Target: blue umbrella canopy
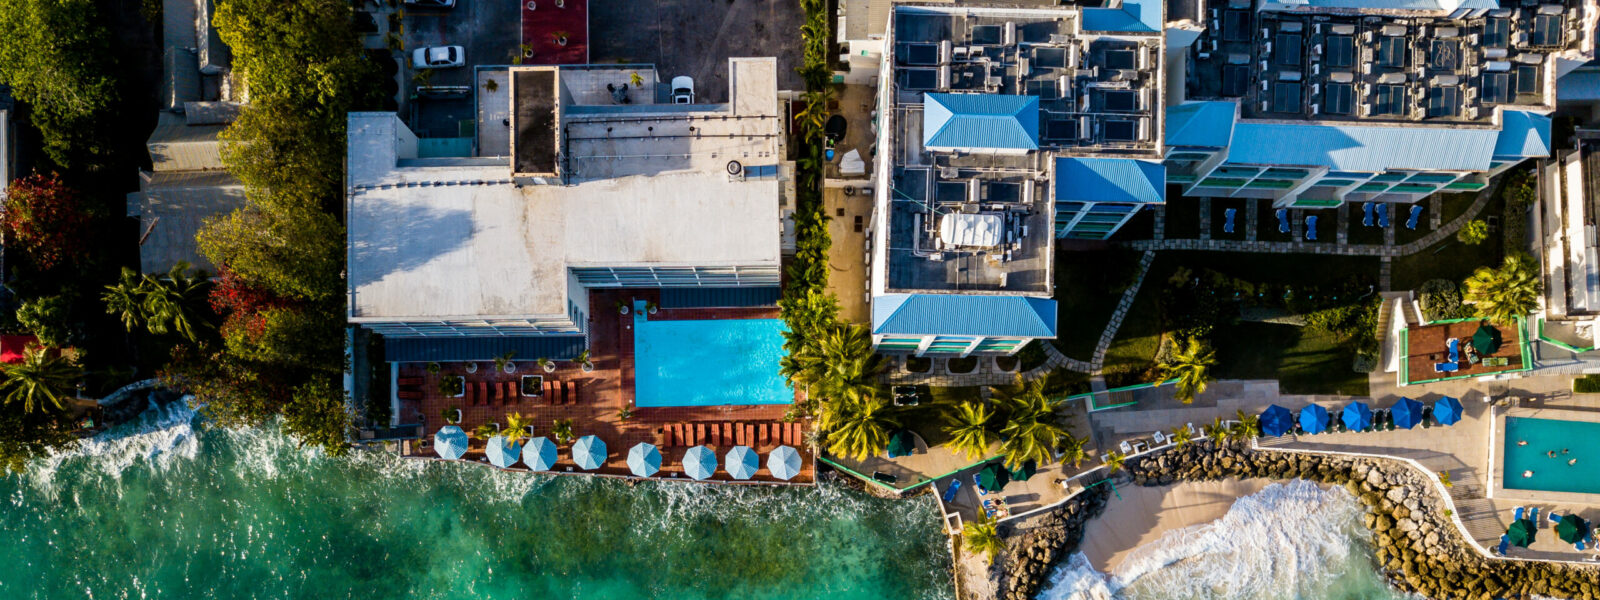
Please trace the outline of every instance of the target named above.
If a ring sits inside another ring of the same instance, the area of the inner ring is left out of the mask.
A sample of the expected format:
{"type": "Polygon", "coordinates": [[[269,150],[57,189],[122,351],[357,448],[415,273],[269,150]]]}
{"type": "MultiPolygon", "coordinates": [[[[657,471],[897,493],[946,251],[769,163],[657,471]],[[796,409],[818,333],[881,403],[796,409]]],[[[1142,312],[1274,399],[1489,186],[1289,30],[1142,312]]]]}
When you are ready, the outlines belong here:
{"type": "Polygon", "coordinates": [[[453,425],[447,425],[437,432],[434,439],[434,449],[440,457],[450,460],[460,459],[466,453],[468,446],[468,436],[460,427],[453,425]]]}
{"type": "Polygon", "coordinates": [[[1292,429],[1294,420],[1293,416],[1288,409],[1275,404],[1268,407],[1260,416],[1260,425],[1262,433],[1269,436],[1281,436],[1292,429]]]}
{"type": "Polygon", "coordinates": [[[589,470],[598,469],[608,456],[605,443],[597,437],[592,435],[587,435],[577,440],[572,447],[573,460],[582,469],[589,470]]]}
{"type": "Polygon", "coordinates": [[[1341,419],[1345,426],[1352,431],[1359,431],[1369,429],[1372,425],[1372,413],[1369,407],[1363,402],[1353,402],[1343,410],[1341,419]]]}
{"type": "Polygon", "coordinates": [[[517,462],[522,447],[517,443],[502,435],[496,435],[487,440],[486,454],[490,463],[496,467],[507,468],[517,462]]]}
{"type": "Polygon", "coordinates": [[[1433,411],[1435,418],[1440,424],[1447,425],[1452,425],[1459,422],[1463,414],[1463,408],[1459,400],[1453,397],[1444,396],[1435,402],[1433,411]]]}
{"type": "Polygon", "coordinates": [[[1395,426],[1406,429],[1410,429],[1422,422],[1422,403],[1407,397],[1401,397],[1391,409],[1395,426]]]}
{"type": "Polygon", "coordinates": [[[531,469],[537,471],[547,471],[552,469],[557,459],[557,446],[546,437],[537,437],[528,441],[522,453],[522,461],[531,469]]]}
{"type": "Polygon", "coordinates": [[[641,477],[650,477],[659,471],[662,460],[660,452],[654,445],[647,443],[639,443],[630,450],[627,460],[630,471],[635,475],[641,477]]]}
{"type": "Polygon", "coordinates": [[[736,479],[751,479],[760,468],[759,456],[749,446],[736,446],[725,455],[726,469],[730,475],[736,479]]]}
{"type": "Polygon", "coordinates": [[[784,480],[791,479],[799,474],[801,467],[801,458],[796,449],[786,445],[780,446],[769,453],[767,463],[768,470],[774,477],[784,480]]]}
{"type": "Polygon", "coordinates": [[[1299,415],[1299,421],[1303,430],[1310,435],[1326,431],[1331,421],[1331,416],[1327,409],[1314,403],[1303,408],[1299,415]]]}
{"type": "Polygon", "coordinates": [[[704,446],[696,446],[689,449],[684,455],[683,462],[685,473],[690,477],[697,480],[703,480],[711,477],[717,469],[717,458],[712,450],[704,446]]]}

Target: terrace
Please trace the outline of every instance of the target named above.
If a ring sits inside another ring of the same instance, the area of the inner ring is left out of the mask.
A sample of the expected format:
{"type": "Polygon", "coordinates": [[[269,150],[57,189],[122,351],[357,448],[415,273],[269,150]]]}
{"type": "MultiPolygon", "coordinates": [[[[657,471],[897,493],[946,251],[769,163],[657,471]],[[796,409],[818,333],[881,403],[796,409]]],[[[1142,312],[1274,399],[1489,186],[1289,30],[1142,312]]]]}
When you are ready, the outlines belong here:
{"type": "Polygon", "coordinates": [[[1573,58],[1587,42],[1581,1],[1497,9],[1478,17],[1456,19],[1418,16],[1326,14],[1257,11],[1241,0],[1209,0],[1206,10],[1207,28],[1194,49],[1186,83],[1189,99],[1240,98],[1245,118],[1418,123],[1493,124],[1495,106],[1553,107],[1553,68],[1558,57],[1573,58]]]}
{"type": "Polygon", "coordinates": [[[1437,322],[1404,330],[1401,339],[1402,368],[1400,374],[1401,386],[1451,379],[1475,377],[1527,370],[1531,365],[1522,331],[1522,324],[1512,327],[1488,325],[1488,329],[1499,333],[1498,340],[1488,346],[1493,351],[1486,351],[1473,341],[1486,322],[1475,320],[1454,320],[1437,322]],[[1455,340],[1456,350],[1453,356],[1449,345],[1455,340]]]}

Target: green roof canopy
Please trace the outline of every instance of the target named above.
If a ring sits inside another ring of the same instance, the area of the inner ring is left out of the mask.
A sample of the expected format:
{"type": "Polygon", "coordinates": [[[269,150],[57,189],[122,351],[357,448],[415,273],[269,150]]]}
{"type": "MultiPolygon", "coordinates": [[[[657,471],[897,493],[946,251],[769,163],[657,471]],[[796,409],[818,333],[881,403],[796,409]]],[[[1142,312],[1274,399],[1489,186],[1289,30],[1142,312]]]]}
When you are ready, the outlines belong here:
{"type": "Polygon", "coordinates": [[[1004,469],[1000,463],[989,463],[982,468],[977,475],[978,484],[986,490],[993,491],[997,491],[1009,481],[1008,474],[1004,469]]]}
{"type": "Polygon", "coordinates": [[[1569,513],[1562,518],[1555,527],[1558,537],[1562,540],[1568,543],[1576,543],[1583,538],[1587,528],[1586,524],[1583,519],[1574,514],[1569,513]]]}
{"type": "Polygon", "coordinates": [[[1502,339],[1500,332],[1486,323],[1479,326],[1473,336],[1471,342],[1474,348],[1479,354],[1488,355],[1493,353],[1499,349],[1502,339]]]}
{"type": "Polygon", "coordinates": [[[892,458],[911,455],[915,448],[915,438],[909,430],[901,429],[892,433],[888,442],[887,451],[889,457],[892,458]]]}
{"type": "Polygon", "coordinates": [[[1528,547],[1534,541],[1536,532],[1536,526],[1531,520],[1525,519],[1521,519],[1512,523],[1506,533],[1511,544],[1520,547],[1528,547]]]}

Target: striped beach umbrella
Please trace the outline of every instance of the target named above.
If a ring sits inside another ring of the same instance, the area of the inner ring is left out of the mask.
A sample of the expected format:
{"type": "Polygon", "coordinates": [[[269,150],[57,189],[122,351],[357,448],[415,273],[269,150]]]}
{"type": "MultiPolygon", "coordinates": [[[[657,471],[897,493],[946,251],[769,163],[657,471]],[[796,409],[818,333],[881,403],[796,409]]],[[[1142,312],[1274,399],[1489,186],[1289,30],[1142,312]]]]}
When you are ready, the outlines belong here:
{"type": "Polygon", "coordinates": [[[630,471],[635,475],[641,477],[650,477],[659,471],[662,460],[660,452],[654,445],[647,443],[639,443],[630,450],[627,460],[630,471]]]}
{"type": "Polygon", "coordinates": [[[736,446],[725,455],[725,463],[727,472],[735,479],[751,479],[760,468],[759,456],[749,446],[736,446]]]}
{"type": "Polygon", "coordinates": [[[1331,421],[1331,417],[1327,409],[1315,404],[1311,404],[1302,409],[1299,416],[1299,421],[1304,432],[1308,434],[1316,434],[1326,431],[1331,421]]]}
{"type": "Polygon", "coordinates": [[[784,480],[789,480],[798,475],[801,468],[801,458],[796,449],[786,445],[780,446],[769,453],[767,463],[768,470],[774,477],[784,480]]]}
{"type": "Polygon", "coordinates": [[[577,440],[572,447],[573,460],[581,468],[587,470],[597,469],[604,463],[608,456],[605,443],[594,435],[587,435],[577,440]]]}
{"type": "Polygon", "coordinates": [[[468,436],[460,427],[453,425],[447,425],[437,432],[434,439],[434,449],[440,457],[450,460],[458,460],[466,453],[468,446],[468,436]]]}
{"type": "Polygon", "coordinates": [[[557,446],[546,437],[538,437],[529,440],[522,453],[522,461],[531,469],[537,471],[547,471],[552,469],[557,459],[557,446]]]}
{"type": "Polygon", "coordinates": [[[495,435],[488,440],[485,452],[490,463],[496,467],[507,468],[516,463],[520,455],[521,448],[519,444],[502,435],[495,435]]]}
{"type": "Polygon", "coordinates": [[[717,469],[717,458],[714,452],[704,446],[696,446],[689,449],[684,455],[683,462],[685,473],[690,477],[697,480],[709,479],[717,469]]]}

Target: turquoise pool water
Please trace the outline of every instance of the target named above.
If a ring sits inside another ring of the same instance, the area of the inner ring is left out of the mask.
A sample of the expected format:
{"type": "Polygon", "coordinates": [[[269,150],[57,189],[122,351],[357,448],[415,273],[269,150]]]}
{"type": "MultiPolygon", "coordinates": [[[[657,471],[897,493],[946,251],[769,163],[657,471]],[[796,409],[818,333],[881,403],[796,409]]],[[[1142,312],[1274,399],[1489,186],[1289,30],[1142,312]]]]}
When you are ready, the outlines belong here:
{"type": "Polygon", "coordinates": [[[1506,423],[1503,487],[1510,489],[1600,494],[1600,446],[1594,443],[1600,439],[1600,423],[1542,419],[1507,417],[1506,423]]]}
{"type": "Polygon", "coordinates": [[[785,404],[793,402],[793,393],[779,372],[779,362],[782,356],[784,324],[778,319],[652,321],[637,312],[634,321],[635,403],[641,407],[785,404]]]}

